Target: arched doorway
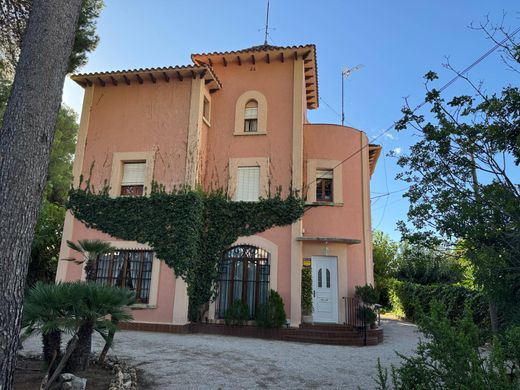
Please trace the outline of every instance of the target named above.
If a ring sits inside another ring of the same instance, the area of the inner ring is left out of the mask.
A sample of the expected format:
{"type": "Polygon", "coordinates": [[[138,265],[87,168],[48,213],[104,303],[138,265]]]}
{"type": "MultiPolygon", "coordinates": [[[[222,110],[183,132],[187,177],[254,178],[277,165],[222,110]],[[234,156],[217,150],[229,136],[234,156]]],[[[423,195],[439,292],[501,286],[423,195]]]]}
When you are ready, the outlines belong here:
{"type": "Polygon", "coordinates": [[[266,303],[268,298],[269,292],[270,264],[269,259],[270,255],[266,250],[250,245],[238,245],[231,248],[225,252],[221,264],[221,275],[219,283],[219,293],[217,301],[216,314],[216,318],[223,318],[226,311],[235,300],[240,300],[248,305],[250,319],[254,319],[258,305],[266,303]]]}

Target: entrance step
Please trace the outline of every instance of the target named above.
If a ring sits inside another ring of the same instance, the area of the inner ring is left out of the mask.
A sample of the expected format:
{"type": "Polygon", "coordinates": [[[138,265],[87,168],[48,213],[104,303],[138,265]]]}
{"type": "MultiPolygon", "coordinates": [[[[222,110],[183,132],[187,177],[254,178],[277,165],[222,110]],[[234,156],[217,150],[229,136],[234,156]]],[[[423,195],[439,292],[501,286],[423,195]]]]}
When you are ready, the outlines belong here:
{"type": "MultiPolygon", "coordinates": [[[[341,345],[360,346],[364,346],[364,339],[362,335],[358,335],[357,337],[332,337],[325,335],[319,335],[299,334],[295,334],[291,335],[284,335],[281,339],[285,341],[300,342],[321,344],[334,345],[341,345]]],[[[370,336],[372,337],[367,337],[367,345],[377,345],[379,341],[377,337],[370,336]]]]}
{"type": "Polygon", "coordinates": [[[340,324],[318,323],[304,323],[300,324],[299,329],[306,330],[318,330],[337,331],[341,332],[346,331],[354,331],[355,329],[354,327],[350,325],[340,324]]]}

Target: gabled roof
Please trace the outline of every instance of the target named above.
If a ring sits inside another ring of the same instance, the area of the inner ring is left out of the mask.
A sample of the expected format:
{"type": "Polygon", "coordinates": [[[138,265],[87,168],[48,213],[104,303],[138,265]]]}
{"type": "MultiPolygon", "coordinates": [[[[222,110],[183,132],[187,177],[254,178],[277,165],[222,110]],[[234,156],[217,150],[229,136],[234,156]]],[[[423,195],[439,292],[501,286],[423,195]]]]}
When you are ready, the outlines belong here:
{"type": "Polygon", "coordinates": [[[90,86],[94,84],[103,86],[110,84],[116,86],[120,83],[125,83],[129,85],[133,82],[141,84],[145,82],[150,82],[155,83],[159,80],[169,82],[171,78],[176,78],[181,81],[185,78],[204,78],[207,85],[209,84],[210,90],[216,90],[221,88],[222,86],[218,78],[209,66],[201,65],[185,65],[181,66],[160,67],[152,68],[144,68],[103,72],[76,74],[71,75],[70,78],[83,87],[90,86]]]}
{"type": "Polygon", "coordinates": [[[282,47],[269,45],[263,45],[255,46],[241,50],[192,54],[191,57],[194,63],[198,65],[206,64],[212,66],[218,62],[226,66],[233,63],[240,65],[243,63],[250,63],[254,64],[258,61],[264,61],[268,63],[272,61],[283,61],[298,58],[303,58],[304,62],[305,85],[308,109],[314,109],[319,106],[317,65],[315,44],[307,44],[309,45],[291,46],[282,47]]]}

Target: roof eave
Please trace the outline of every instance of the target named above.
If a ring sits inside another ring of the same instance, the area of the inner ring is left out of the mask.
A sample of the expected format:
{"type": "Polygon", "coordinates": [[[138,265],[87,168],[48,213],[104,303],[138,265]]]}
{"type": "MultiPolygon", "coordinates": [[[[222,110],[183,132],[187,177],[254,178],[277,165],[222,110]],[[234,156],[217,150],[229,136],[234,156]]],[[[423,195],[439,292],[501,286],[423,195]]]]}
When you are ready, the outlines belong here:
{"type": "Polygon", "coordinates": [[[379,158],[382,150],[382,146],[380,145],[373,144],[369,144],[369,160],[370,176],[372,176],[374,172],[379,158]]]}
{"type": "Polygon", "coordinates": [[[254,64],[258,61],[263,61],[270,63],[273,61],[279,61],[283,62],[290,59],[301,58],[304,60],[304,68],[305,86],[308,109],[315,109],[319,107],[318,83],[317,65],[316,48],[314,44],[305,45],[282,47],[263,45],[241,50],[233,51],[192,54],[191,58],[194,63],[198,65],[207,65],[212,66],[220,62],[224,66],[231,64],[241,65],[244,63],[250,63],[254,64]]]}
{"type": "Polygon", "coordinates": [[[185,66],[150,68],[144,68],[128,70],[121,70],[106,72],[99,72],[79,74],[74,74],[69,77],[83,88],[94,85],[99,85],[103,87],[110,85],[117,86],[119,83],[129,85],[133,83],[143,84],[146,83],[155,83],[158,81],[170,82],[170,80],[175,79],[182,81],[186,78],[204,78],[207,85],[210,90],[217,90],[222,88],[221,83],[211,67],[203,65],[189,65],[185,66]]]}

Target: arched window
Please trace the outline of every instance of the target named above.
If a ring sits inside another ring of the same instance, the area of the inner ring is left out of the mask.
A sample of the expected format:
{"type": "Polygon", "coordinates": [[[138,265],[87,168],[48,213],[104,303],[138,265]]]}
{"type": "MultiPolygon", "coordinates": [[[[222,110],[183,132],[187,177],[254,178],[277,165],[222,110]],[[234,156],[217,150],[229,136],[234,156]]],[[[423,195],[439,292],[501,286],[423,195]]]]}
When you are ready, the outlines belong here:
{"type": "Polygon", "coordinates": [[[235,116],[234,135],[238,136],[245,135],[254,136],[267,134],[267,98],[259,91],[250,90],[243,93],[237,98],[235,108],[235,116]]]}
{"type": "Polygon", "coordinates": [[[217,318],[223,318],[226,311],[235,300],[240,300],[248,305],[250,319],[254,319],[258,305],[266,303],[268,298],[270,269],[268,252],[258,247],[247,245],[239,245],[231,248],[224,254],[221,265],[221,275],[219,285],[219,294],[216,313],[217,318]]]}
{"type": "Polygon", "coordinates": [[[245,107],[244,120],[244,132],[258,132],[258,102],[253,99],[248,101],[245,107]]]}

